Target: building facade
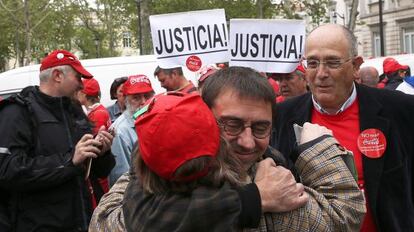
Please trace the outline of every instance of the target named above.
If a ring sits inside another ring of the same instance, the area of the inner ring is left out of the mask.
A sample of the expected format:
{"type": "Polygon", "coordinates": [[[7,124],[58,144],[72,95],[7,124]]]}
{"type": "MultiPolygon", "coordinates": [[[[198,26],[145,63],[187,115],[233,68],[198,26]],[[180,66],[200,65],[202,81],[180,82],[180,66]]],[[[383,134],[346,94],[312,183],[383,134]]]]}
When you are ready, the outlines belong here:
{"type": "MultiPolygon", "coordinates": [[[[382,11],[383,22],[384,56],[414,53],[414,0],[383,0],[382,11]]],[[[364,57],[377,57],[381,56],[379,12],[379,0],[359,0],[357,23],[354,32],[358,39],[358,53],[364,57]]],[[[332,1],[331,10],[331,22],[346,25],[348,24],[352,0],[343,0],[341,1],[332,1]]]]}

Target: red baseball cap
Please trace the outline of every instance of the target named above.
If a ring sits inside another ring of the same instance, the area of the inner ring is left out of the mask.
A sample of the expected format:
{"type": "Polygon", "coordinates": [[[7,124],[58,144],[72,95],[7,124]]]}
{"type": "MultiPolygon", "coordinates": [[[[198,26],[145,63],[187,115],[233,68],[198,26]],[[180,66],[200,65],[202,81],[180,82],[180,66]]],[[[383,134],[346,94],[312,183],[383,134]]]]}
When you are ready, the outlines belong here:
{"type": "Polygon", "coordinates": [[[127,81],[124,83],[123,88],[123,94],[126,95],[130,95],[144,93],[150,92],[154,91],[151,85],[151,83],[149,79],[146,75],[140,74],[136,75],[133,75],[128,77],[127,81]]]}
{"type": "Polygon", "coordinates": [[[51,68],[56,66],[65,65],[69,65],[76,71],[81,74],[83,78],[91,78],[94,76],[88,72],[81,64],[77,57],[73,54],[65,50],[56,50],[52,52],[42,60],[40,68],[40,71],[51,68]]]}
{"type": "MultiPolygon", "coordinates": [[[[149,103],[146,107],[146,111],[140,114],[135,122],[135,126],[138,137],[140,152],[143,160],[150,170],[154,172],[162,178],[169,180],[174,180],[174,174],[178,168],[186,162],[196,158],[205,156],[216,157],[219,147],[219,128],[213,114],[198,94],[191,94],[170,93],[156,95],[149,103]]],[[[198,179],[209,172],[204,170],[181,178],[186,181],[198,179]]]]}
{"type": "Polygon", "coordinates": [[[295,71],[298,71],[304,74],[306,73],[306,71],[303,66],[301,62],[300,62],[298,66],[296,67],[295,71]]]}
{"type": "Polygon", "coordinates": [[[402,65],[397,61],[393,58],[387,57],[389,58],[384,59],[383,64],[383,71],[385,74],[389,74],[395,72],[399,70],[404,70],[408,69],[408,66],[406,65],[402,65]]]}
{"type": "Polygon", "coordinates": [[[213,66],[204,66],[206,67],[202,67],[198,73],[200,74],[200,76],[198,80],[199,82],[203,82],[204,81],[210,76],[214,73],[219,70],[219,69],[213,66]]]}
{"type": "Polygon", "coordinates": [[[87,95],[90,96],[98,96],[99,92],[100,92],[100,88],[99,84],[96,79],[92,78],[90,79],[82,79],[83,84],[83,88],[81,91],[87,95]]]}
{"type": "Polygon", "coordinates": [[[279,93],[279,85],[277,81],[270,77],[267,78],[267,79],[269,83],[272,87],[276,95],[279,93]]]}

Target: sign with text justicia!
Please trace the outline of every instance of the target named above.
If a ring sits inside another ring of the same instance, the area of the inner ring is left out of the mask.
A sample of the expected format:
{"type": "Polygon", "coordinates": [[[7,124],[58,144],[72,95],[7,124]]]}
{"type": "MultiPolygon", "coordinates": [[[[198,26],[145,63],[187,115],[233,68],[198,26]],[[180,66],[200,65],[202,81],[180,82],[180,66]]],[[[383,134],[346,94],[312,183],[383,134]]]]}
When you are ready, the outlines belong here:
{"type": "Polygon", "coordinates": [[[160,67],[165,68],[170,68],[180,66],[187,66],[191,71],[196,71],[202,66],[215,63],[228,61],[228,35],[224,9],[216,9],[212,10],[208,10],[177,13],[149,16],[154,52],[157,57],[160,67]]]}
{"type": "Polygon", "coordinates": [[[302,56],[305,40],[305,22],[301,20],[251,19],[230,19],[229,53],[230,59],[229,66],[244,66],[253,68],[260,72],[283,73],[290,73],[296,68],[302,56]]]}

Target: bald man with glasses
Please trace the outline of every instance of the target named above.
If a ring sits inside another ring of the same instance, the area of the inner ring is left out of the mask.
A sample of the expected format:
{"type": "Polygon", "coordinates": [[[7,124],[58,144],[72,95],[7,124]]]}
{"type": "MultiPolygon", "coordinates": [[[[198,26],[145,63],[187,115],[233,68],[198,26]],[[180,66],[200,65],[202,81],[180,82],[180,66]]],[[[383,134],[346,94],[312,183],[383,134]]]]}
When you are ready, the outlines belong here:
{"type": "Polygon", "coordinates": [[[293,124],[301,125],[307,122],[316,123],[332,130],[334,136],[342,146],[353,152],[359,187],[364,193],[367,200],[367,214],[362,225],[361,231],[414,231],[414,174],[413,170],[414,140],[414,121],[412,117],[414,113],[414,98],[397,91],[379,90],[354,83],[363,60],[357,53],[357,41],[353,33],[343,26],[332,24],[328,24],[319,27],[310,33],[306,40],[304,58],[302,62],[306,70],[306,76],[311,92],[288,102],[278,104],[272,145],[286,155],[297,149],[293,124]]]}

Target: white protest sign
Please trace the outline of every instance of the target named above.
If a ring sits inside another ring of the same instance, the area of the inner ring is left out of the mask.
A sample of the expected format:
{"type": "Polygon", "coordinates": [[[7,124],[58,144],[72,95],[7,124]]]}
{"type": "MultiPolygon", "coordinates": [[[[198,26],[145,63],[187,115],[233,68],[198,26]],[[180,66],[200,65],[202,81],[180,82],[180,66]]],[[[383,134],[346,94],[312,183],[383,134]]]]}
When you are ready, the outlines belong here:
{"type": "Polygon", "coordinates": [[[157,57],[160,68],[171,68],[181,66],[185,66],[192,71],[197,71],[202,66],[215,63],[228,61],[228,52],[227,41],[228,35],[224,9],[217,9],[213,10],[207,10],[149,16],[154,52],[157,57]]]}
{"type": "Polygon", "coordinates": [[[230,22],[230,44],[229,53],[230,59],[229,66],[241,66],[250,67],[260,72],[283,73],[290,73],[296,68],[301,58],[305,41],[305,22],[301,20],[268,20],[246,19],[232,19],[230,22]]]}

